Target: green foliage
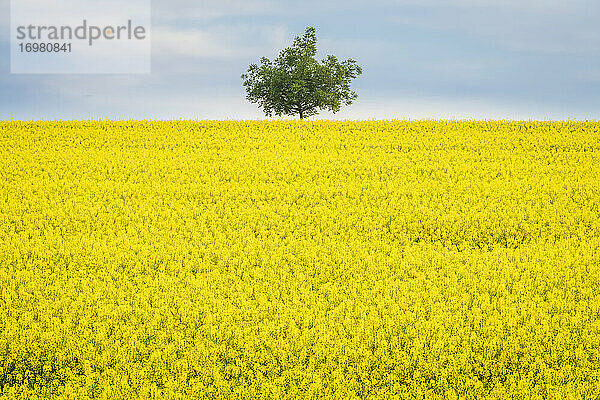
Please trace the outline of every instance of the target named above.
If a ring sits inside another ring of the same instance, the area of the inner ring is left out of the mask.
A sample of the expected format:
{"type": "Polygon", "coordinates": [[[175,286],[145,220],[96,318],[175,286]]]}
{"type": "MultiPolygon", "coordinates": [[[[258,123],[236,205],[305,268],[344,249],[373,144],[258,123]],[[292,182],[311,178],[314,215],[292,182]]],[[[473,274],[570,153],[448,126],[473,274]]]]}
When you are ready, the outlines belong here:
{"type": "Polygon", "coordinates": [[[314,27],[308,27],[303,37],[296,37],[292,46],[284,49],[274,61],[262,56],[259,65],[251,64],[246,74],[241,75],[247,92],[247,100],[259,105],[267,116],[298,115],[302,119],[315,115],[321,110],[327,110],[338,113],[342,105],[350,105],[357,98],[357,94],[350,89],[351,80],[362,74],[362,70],[352,58],[341,62],[334,55],[329,55],[320,62],[315,59],[317,51],[316,45],[317,41],[316,33],[314,27]]]}

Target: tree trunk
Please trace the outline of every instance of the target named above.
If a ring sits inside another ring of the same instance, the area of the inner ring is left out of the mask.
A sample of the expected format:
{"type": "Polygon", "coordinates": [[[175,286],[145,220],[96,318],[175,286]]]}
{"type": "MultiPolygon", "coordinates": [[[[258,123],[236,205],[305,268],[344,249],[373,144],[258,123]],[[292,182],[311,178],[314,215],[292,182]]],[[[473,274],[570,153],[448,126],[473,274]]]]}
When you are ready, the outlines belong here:
{"type": "Polygon", "coordinates": [[[299,110],[299,116],[302,121],[304,117],[304,115],[303,110],[299,110]]]}

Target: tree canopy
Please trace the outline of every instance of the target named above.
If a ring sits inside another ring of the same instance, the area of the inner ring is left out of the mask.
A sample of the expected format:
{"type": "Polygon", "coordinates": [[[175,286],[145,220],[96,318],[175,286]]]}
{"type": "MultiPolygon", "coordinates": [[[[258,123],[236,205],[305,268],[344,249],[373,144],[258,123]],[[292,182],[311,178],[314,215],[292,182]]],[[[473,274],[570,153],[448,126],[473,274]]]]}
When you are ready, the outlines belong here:
{"type": "Polygon", "coordinates": [[[316,60],[317,48],[317,40],[315,28],[309,26],[302,37],[296,37],[292,46],[282,50],[274,62],[265,57],[260,58],[260,65],[251,64],[247,72],[242,77],[249,101],[257,104],[267,116],[297,115],[302,119],[315,115],[321,110],[328,110],[334,113],[338,112],[342,105],[350,105],[359,96],[350,88],[351,80],[362,74],[362,70],[352,58],[341,62],[334,55],[329,55],[320,62],[316,60]]]}

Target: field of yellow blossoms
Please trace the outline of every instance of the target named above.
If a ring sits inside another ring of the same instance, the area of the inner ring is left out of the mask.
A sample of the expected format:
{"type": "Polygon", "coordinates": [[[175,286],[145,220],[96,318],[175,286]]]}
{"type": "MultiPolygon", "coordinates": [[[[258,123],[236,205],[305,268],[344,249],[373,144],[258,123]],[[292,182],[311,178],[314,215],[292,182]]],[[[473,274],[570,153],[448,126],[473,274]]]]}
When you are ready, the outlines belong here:
{"type": "Polygon", "coordinates": [[[329,398],[340,399],[600,399],[600,122],[389,121],[351,122],[250,121],[82,122],[0,122],[0,399],[177,399],[200,398],[247,399],[329,398]]]}

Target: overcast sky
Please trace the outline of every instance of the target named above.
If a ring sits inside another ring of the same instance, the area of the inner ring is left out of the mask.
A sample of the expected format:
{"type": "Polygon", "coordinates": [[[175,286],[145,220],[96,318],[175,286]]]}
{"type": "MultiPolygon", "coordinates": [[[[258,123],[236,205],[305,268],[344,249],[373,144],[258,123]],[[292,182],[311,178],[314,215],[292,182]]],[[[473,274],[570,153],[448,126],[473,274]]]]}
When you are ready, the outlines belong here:
{"type": "Polygon", "coordinates": [[[352,84],[360,96],[356,103],[336,114],[322,113],[316,118],[381,119],[463,118],[524,119],[600,119],[600,2],[591,0],[373,0],[369,1],[337,0],[274,1],[264,0],[152,0],[152,73],[147,75],[11,75],[9,50],[10,0],[0,0],[0,119],[263,119],[260,109],[246,101],[240,75],[262,56],[273,58],[309,25],[317,28],[319,55],[334,54],[341,58],[355,58],[363,68],[363,75],[352,84]]]}

